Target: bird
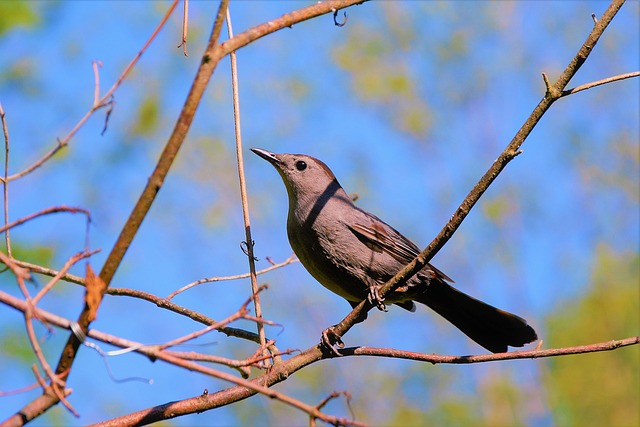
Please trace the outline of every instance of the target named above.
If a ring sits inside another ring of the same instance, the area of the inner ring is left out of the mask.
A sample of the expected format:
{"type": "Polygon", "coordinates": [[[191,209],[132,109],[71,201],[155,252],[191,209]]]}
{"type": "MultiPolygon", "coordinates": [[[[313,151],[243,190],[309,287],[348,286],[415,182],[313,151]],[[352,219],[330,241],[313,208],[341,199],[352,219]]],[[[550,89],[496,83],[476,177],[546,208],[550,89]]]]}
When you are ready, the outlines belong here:
{"type": "MultiPolygon", "coordinates": [[[[507,352],[509,347],[521,347],[538,339],[536,332],[522,317],[497,308],[466,294],[452,286],[453,280],[430,263],[403,284],[387,293],[383,300],[378,293],[379,288],[419,254],[420,250],[413,242],[376,216],[356,206],[327,165],[319,159],[303,154],[276,154],[260,148],[250,148],[254,153],[271,164],[281,176],[287,191],[288,199],[287,235],[292,249],[306,270],[324,287],[345,299],[354,308],[365,299],[381,310],[386,311],[386,305],[396,305],[412,312],[416,310],[415,302],[425,305],[447,320],[479,345],[494,353],[507,352]]],[[[333,350],[333,344],[343,345],[340,337],[333,337],[329,342],[324,332],[322,342],[333,350]]],[[[366,319],[366,313],[359,321],[366,319]]]]}

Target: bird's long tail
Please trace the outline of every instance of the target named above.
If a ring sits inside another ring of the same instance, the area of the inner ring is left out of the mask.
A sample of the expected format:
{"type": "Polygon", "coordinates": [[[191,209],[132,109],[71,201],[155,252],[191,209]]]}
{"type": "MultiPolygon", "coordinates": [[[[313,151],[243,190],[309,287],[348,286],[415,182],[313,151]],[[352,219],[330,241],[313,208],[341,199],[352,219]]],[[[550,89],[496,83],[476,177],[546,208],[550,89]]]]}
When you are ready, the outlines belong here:
{"type": "Polygon", "coordinates": [[[488,350],[495,353],[506,352],[509,346],[520,347],[537,339],[537,335],[533,328],[521,317],[494,307],[463,293],[441,280],[432,280],[425,292],[415,300],[426,305],[442,316],[458,328],[470,338],[488,350]]]}

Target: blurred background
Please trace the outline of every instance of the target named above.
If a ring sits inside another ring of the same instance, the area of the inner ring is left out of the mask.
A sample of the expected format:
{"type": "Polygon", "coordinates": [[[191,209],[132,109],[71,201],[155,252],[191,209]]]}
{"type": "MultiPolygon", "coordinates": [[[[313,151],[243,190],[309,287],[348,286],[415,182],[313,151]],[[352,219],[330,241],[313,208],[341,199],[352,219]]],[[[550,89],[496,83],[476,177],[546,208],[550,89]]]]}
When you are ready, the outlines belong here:
{"type": "MultiPolygon", "coordinates": [[[[339,29],[328,15],[279,31],[237,52],[245,159],[258,270],[292,255],[286,236],[287,199],[283,184],[273,168],[247,150],[251,147],[313,155],[328,163],[347,192],[359,194],[358,205],[385,220],[424,248],[436,235],[545,94],[541,71],[555,81],[580,47],[609,2],[406,2],[371,2],[347,10],[348,22],[339,29]]],[[[557,101],[529,137],[519,155],[493,185],[432,263],[454,279],[461,290],[528,319],[547,348],[588,344],[639,335],[640,82],[637,78],[598,87],[557,101]]],[[[639,424],[640,349],[636,346],[603,353],[463,366],[423,364],[409,361],[354,357],[315,363],[275,388],[314,405],[335,390],[349,390],[354,417],[373,425],[528,425],[635,426],[639,424]]],[[[219,3],[190,1],[188,57],[181,50],[182,3],[115,95],[115,106],[104,135],[105,110],[97,111],[61,153],[35,172],[9,185],[10,220],[56,205],[80,206],[91,211],[90,246],[103,250],[90,261],[99,270],[140,193],[174,125],[200,61],[219,3]]],[[[0,2],[0,95],[11,137],[9,174],[24,170],[64,137],[91,107],[95,83],[90,61],[99,59],[102,92],[108,89],[143,45],[169,6],[169,2],[0,2]]],[[[235,159],[229,62],[227,57],[217,68],[180,154],[112,284],[165,296],[188,283],[206,277],[234,275],[248,271],[235,159]]],[[[98,353],[82,347],[69,380],[71,403],[82,416],[76,419],[58,404],[32,425],[85,425],[156,405],[217,390],[229,384],[130,354],[108,359],[115,378],[144,377],[154,382],[114,382],[98,353]]],[[[323,329],[341,320],[351,309],[345,301],[325,290],[297,263],[258,277],[271,287],[261,295],[264,316],[284,327],[266,329],[281,349],[315,346],[323,329]]],[[[348,346],[364,345],[443,354],[477,354],[485,351],[428,309],[420,306],[415,314],[393,307],[388,313],[374,312],[344,338],[348,346]]],[[[201,327],[140,300],[106,296],[92,328],[148,344],[165,342],[201,327]]],[[[640,2],[625,3],[569,87],[640,69],[640,2]]],[[[85,221],[79,216],[60,214],[35,220],[11,231],[14,256],[56,269],[85,245],[85,221]]],[[[238,404],[165,422],[165,426],[306,425],[304,414],[258,395],[238,404]]],[[[29,366],[36,362],[25,336],[23,316],[7,306],[0,307],[0,391],[14,390],[35,382],[29,366]]],[[[249,279],[200,285],[174,298],[175,302],[219,320],[236,311],[250,293],[249,279]]],[[[313,2],[239,1],[230,4],[235,34],[313,2]]],[[[254,353],[254,345],[215,332],[181,348],[244,359],[254,353]]],[[[39,306],[74,320],[82,308],[83,288],[61,282],[39,306]]],[[[69,332],[37,329],[48,361],[55,365],[69,332]]],[[[39,390],[0,398],[0,419],[5,419],[40,394],[39,390]]],[[[13,274],[0,274],[1,290],[20,296],[13,274]]],[[[334,400],[325,409],[329,414],[352,416],[344,400],[334,400]]],[[[256,330],[249,321],[231,325],[256,330]]],[[[83,263],[72,271],[83,276],[83,263]]]]}

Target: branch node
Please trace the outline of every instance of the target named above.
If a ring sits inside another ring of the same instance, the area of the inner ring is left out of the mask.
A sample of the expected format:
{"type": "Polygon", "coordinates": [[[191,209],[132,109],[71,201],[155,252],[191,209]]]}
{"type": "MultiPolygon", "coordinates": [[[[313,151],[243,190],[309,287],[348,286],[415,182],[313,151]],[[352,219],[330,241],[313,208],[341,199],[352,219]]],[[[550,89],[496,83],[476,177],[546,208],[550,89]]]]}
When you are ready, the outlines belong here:
{"type": "Polygon", "coordinates": [[[545,97],[548,99],[554,100],[560,97],[561,97],[561,92],[556,89],[550,82],[548,77],[545,72],[542,72],[542,75],[543,79],[546,89],[545,97]]]}
{"type": "MultiPolygon", "coordinates": [[[[240,245],[241,249],[245,255],[247,255],[249,258],[249,246],[246,241],[242,241],[240,245]]],[[[255,245],[255,241],[252,240],[251,243],[251,247],[252,249],[255,245]]],[[[257,257],[253,256],[253,261],[259,261],[259,259],[257,257]]]]}

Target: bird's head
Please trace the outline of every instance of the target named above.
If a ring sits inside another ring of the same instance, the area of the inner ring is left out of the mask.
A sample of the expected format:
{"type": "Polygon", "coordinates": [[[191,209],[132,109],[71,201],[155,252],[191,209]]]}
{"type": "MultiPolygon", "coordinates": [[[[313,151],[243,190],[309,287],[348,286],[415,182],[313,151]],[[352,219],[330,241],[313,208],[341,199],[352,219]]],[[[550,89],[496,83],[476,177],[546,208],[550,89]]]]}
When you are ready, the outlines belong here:
{"type": "Polygon", "coordinates": [[[276,154],[263,149],[255,148],[250,148],[254,153],[266,160],[274,166],[279,173],[283,180],[287,190],[291,204],[296,204],[323,199],[344,193],[332,171],[321,161],[313,157],[301,154],[276,154]]]}

